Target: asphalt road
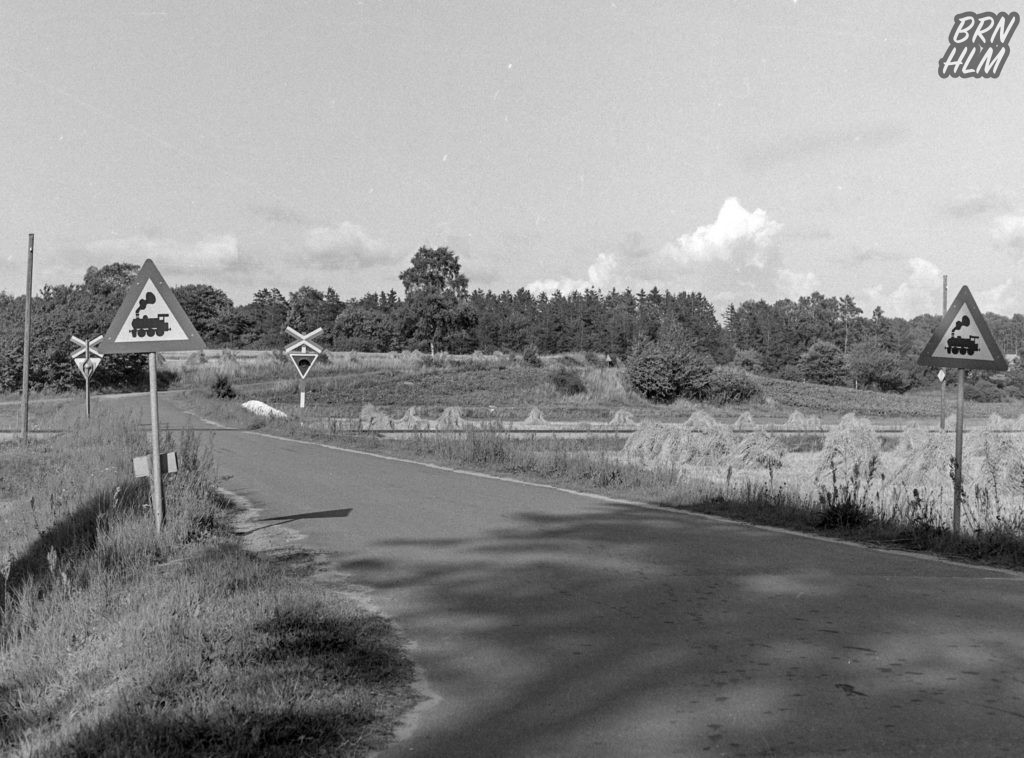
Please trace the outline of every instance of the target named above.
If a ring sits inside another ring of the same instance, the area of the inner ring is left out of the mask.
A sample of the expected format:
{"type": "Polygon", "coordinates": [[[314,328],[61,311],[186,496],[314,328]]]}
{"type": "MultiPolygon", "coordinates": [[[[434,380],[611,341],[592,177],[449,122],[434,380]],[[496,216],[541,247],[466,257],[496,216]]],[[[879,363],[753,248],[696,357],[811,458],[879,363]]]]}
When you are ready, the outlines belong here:
{"type": "MultiPolygon", "coordinates": [[[[254,527],[285,527],[308,548],[326,552],[334,575],[365,587],[371,600],[399,624],[435,698],[416,714],[411,731],[384,756],[1017,756],[1024,750],[1024,583],[1019,575],[845,544],[404,462],[247,432],[217,431],[214,453],[224,486],[259,508],[254,527]]],[[[163,398],[160,419],[173,425],[182,419],[163,398]]]]}

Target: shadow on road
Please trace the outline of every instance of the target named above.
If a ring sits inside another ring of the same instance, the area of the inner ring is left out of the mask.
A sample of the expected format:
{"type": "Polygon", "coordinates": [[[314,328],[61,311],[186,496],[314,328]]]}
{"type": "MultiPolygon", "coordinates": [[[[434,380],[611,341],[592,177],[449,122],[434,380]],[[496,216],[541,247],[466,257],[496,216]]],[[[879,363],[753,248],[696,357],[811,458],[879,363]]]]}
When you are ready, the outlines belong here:
{"type": "Polygon", "coordinates": [[[1024,593],[1019,579],[1002,574],[724,523],[610,504],[583,515],[525,514],[475,540],[382,540],[372,546],[373,556],[336,556],[333,567],[390,598],[385,607],[418,645],[415,654],[441,698],[409,740],[393,748],[395,755],[495,756],[832,755],[1012,755],[1024,734],[1024,593]]]}
{"type": "Polygon", "coordinates": [[[324,510],[298,514],[292,514],[285,516],[275,516],[262,518],[253,520],[257,523],[264,522],[271,522],[262,526],[244,530],[238,534],[249,534],[273,526],[278,526],[306,519],[341,518],[347,517],[352,512],[352,508],[340,508],[338,509],[324,510]]]}

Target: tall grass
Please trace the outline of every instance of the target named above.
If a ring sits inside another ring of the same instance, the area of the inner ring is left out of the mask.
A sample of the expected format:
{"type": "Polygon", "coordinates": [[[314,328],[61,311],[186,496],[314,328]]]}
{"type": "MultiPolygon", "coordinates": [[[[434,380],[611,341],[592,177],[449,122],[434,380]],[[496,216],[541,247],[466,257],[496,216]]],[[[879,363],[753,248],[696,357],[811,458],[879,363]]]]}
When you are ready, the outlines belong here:
{"type": "Polygon", "coordinates": [[[232,530],[230,508],[216,493],[211,448],[194,433],[184,432],[172,443],[179,455],[179,472],[166,478],[167,527],[157,535],[148,507],[148,480],[130,478],[130,456],[145,448],[136,416],[103,411],[70,436],[22,448],[0,448],[6,487],[13,466],[20,495],[45,504],[23,513],[21,538],[6,543],[0,623],[0,754],[16,756],[143,755],[360,755],[384,745],[397,714],[410,702],[411,667],[388,624],[353,601],[299,581],[301,570],[286,562],[276,564],[242,550],[232,530]]]}

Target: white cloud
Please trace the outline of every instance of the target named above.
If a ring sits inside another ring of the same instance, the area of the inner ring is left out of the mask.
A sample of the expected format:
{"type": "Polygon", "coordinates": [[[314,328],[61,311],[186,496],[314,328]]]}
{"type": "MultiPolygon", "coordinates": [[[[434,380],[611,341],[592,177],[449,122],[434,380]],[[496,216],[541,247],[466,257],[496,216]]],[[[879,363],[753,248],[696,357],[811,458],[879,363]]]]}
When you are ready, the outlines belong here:
{"type": "Polygon", "coordinates": [[[922,314],[939,314],[941,310],[941,270],[934,264],[922,258],[916,257],[907,261],[907,276],[896,288],[886,292],[881,285],[866,289],[867,297],[872,310],[875,304],[881,307],[885,315],[892,317],[912,318],[922,314]]]}
{"type": "Polygon", "coordinates": [[[700,292],[720,310],[730,303],[752,298],[788,297],[794,294],[808,294],[818,285],[815,276],[779,269],[774,239],[783,226],[761,209],[748,213],[734,196],[725,200],[714,222],[700,227],[655,250],[637,248],[636,240],[628,240],[618,253],[600,253],[587,270],[586,277],[549,278],[535,281],[526,287],[534,292],[559,290],[566,292],[590,287],[605,291],[628,288],[634,291],[656,287],[662,290],[700,292]]]}
{"type": "Polygon", "coordinates": [[[714,223],[699,227],[692,234],[684,234],[672,245],[667,246],[667,253],[684,265],[698,264],[713,261],[727,261],[764,268],[767,262],[767,252],[772,239],[782,228],[778,222],[768,219],[766,211],[760,209],[750,212],[743,208],[736,197],[730,197],[725,200],[714,223]]]}
{"type": "Polygon", "coordinates": [[[1020,291],[1011,279],[989,289],[979,292],[975,297],[980,309],[984,312],[992,312],[1009,316],[1020,311],[1021,305],[1020,291]]]}
{"type": "Polygon", "coordinates": [[[993,229],[993,237],[999,244],[1019,249],[1024,249],[1024,215],[1016,215],[1008,214],[995,218],[993,229]]]}
{"type": "Polygon", "coordinates": [[[809,295],[820,288],[820,283],[817,275],[812,272],[797,272],[785,269],[780,269],[777,274],[777,285],[782,297],[793,299],[809,295]]]}
{"type": "Polygon", "coordinates": [[[558,291],[565,293],[590,289],[606,291],[617,288],[624,288],[630,285],[622,283],[626,280],[617,273],[619,263],[616,255],[605,253],[600,253],[594,263],[588,266],[587,279],[577,279],[569,277],[560,279],[552,278],[534,281],[527,285],[526,289],[535,294],[542,292],[552,293],[558,291]]]}
{"type": "Polygon", "coordinates": [[[397,260],[397,256],[385,243],[372,237],[356,224],[345,221],[333,226],[324,226],[311,228],[306,231],[304,237],[305,258],[309,262],[326,269],[334,269],[354,265],[361,268],[392,263],[397,260]]]}
{"type": "Polygon", "coordinates": [[[152,259],[159,267],[174,271],[218,271],[230,268],[239,262],[238,239],[231,233],[207,238],[193,243],[187,243],[167,238],[140,235],[96,241],[86,244],[86,251],[92,256],[104,256],[109,263],[112,259],[140,262],[146,258],[152,259]]]}

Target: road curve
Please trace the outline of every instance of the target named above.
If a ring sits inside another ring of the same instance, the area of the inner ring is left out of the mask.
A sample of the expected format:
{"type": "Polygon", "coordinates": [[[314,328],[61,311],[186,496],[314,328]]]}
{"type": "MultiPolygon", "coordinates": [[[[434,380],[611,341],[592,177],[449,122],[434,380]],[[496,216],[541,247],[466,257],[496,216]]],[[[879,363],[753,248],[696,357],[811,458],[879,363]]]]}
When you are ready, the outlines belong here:
{"type": "MultiPolygon", "coordinates": [[[[373,602],[401,626],[436,698],[416,719],[415,727],[384,756],[924,756],[1017,756],[1024,741],[1024,586],[1021,575],[846,544],[401,461],[255,433],[226,431],[215,433],[214,450],[223,485],[258,507],[257,526],[285,525],[309,548],[324,552],[337,575],[369,589],[373,602]]],[[[180,425],[184,417],[162,396],[161,422],[180,425]]]]}

